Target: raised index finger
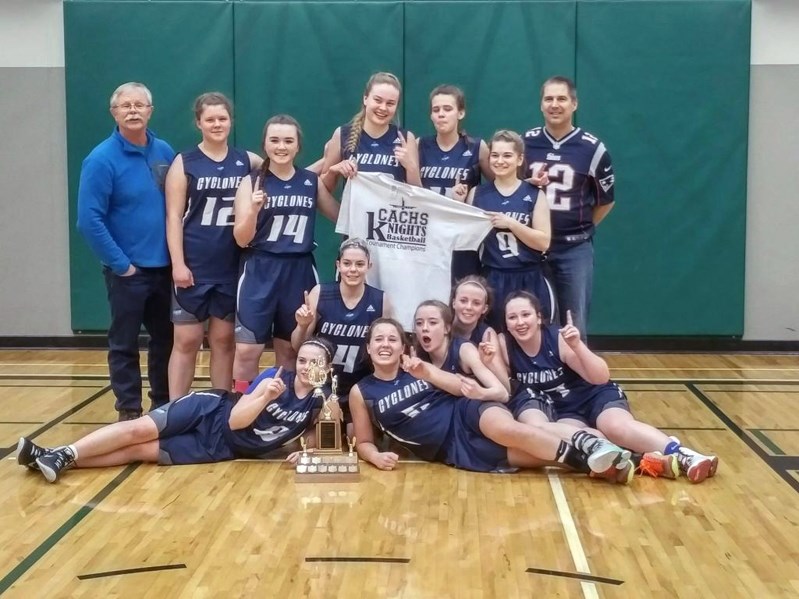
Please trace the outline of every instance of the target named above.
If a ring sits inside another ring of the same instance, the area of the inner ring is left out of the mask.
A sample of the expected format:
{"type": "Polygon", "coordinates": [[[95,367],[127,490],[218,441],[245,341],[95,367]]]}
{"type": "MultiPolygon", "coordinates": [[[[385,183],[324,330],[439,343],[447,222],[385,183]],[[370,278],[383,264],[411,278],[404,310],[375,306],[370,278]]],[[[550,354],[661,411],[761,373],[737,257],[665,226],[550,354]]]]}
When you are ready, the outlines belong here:
{"type": "Polygon", "coordinates": [[[283,371],[283,367],[281,365],[273,377],[273,379],[280,379],[281,376],[283,371]]]}
{"type": "Polygon", "coordinates": [[[404,147],[407,145],[407,141],[406,138],[401,131],[398,130],[398,136],[400,140],[401,146],[404,147]]]}
{"type": "Polygon", "coordinates": [[[256,191],[260,189],[261,185],[261,179],[260,175],[258,175],[255,180],[253,187],[253,190],[256,191]]]}
{"type": "Polygon", "coordinates": [[[304,291],[304,302],[306,306],[310,307],[309,294],[308,290],[304,291]]]}
{"type": "Polygon", "coordinates": [[[573,320],[572,315],[570,310],[567,310],[566,319],[567,325],[573,326],[573,320]]]}

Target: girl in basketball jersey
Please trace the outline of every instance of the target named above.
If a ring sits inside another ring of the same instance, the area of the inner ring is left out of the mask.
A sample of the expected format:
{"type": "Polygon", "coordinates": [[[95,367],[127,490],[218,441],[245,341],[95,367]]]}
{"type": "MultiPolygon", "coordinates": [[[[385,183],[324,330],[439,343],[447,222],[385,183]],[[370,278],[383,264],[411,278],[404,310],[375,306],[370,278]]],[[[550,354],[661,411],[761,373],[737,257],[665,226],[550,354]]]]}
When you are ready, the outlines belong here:
{"type": "Polygon", "coordinates": [[[452,310],[445,304],[437,300],[427,300],[419,305],[414,316],[415,351],[418,357],[422,360],[430,363],[446,372],[462,375],[462,385],[460,394],[467,398],[484,401],[497,401],[503,403],[508,402],[508,392],[500,381],[481,361],[477,348],[471,342],[460,337],[452,337],[452,310]]]}
{"type": "Polygon", "coordinates": [[[228,391],[216,389],[193,392],[169,403],[135,420],[111,424],[89,434],[70,445],[53,449],[41,448],[23,437],[18,443],[17,460],[20,465],[40,470],[49,483],[55,482],[66,467],[74,466],[81,468],[111,467],[136,462],[150,462],[168,465],[207,463],[243,458],[259,458],[310,433],[322,401],[312,395],[314,389],[307,377],[308,367],[312,360],[321,359],[330,362],[332,349],[325,340],[309,339],[299,349],[295,365],[296,373],[273,368],[263,374],[250,391],[239,398],[228,391]]]}
{"type": "MultiPolygon", "coordinates": [[[[462,131],[461,124],[466,113],[465,96],[461,89],[452,85],[440,85],[430,93],[430,117],[436,130],[436,135],[420,137],[419,142],[419,157],[421,184],[424,188],[432,190],[446,197],[463,201],[466,192],[480,184],[481,174],[490,180],[494,178],[488,163],[488,145],[481,139],[468,136],[462,131]],[[453,193],[456,186],[459,191],[458,197],[453,193]]],[[[455,251],[452,256],[452,279],[453,283],[462,277],[479,272],[480,265],[477,251],[455,251]]]]}
{"type": "Polygon", "coordinates": [[[400,101],[401,87],[399,80],[393,74],[382,72],[374,74],[368,81],[364,93],[361,108],[349,123],[336,129],[326,147],[322,178],[329,191],[335,188],[337,176],[352,177],[359,171],[386,173],[398,181],[420,186],[417,141],[412,133],[398,127],[392,123],[400,101]]]}
{"type": "Polygon", "coordinates": [[[313,172],[293,166],[302,144],[302,132],[296,120],[286,114],[269,118],[264,128],[263,145],[266,157],[260,169],[243,180],[235,199],[235,221],[233,232],[237,243],[244,248],[239,275],[235,334],[236,346],[233,372],[235,389],[243,392],[257,373],[259,360],[267,341],[272,340],[277,364],[288,368],[294,362],[290,339],[294,326],[294,311],[303,303],[304,293],[318,282],[313,257],[316,210],[334,222],[338,214],[338,204],[313,172]]]}
{"type": "Polygon", "coordinates": [[[482,472],[501,472],[551,463],[584,472],[594,471],[613,481],[626,482],[632,467],[620,448],[580,431],[573,440],[574,445],[564,442],[542,430],[516,422],[504,406],[496,402],[471,400],[460,396],[463,383],[457,375],[442,370],[417,358],[404,355],[405,345],[402,325],[395,320],[382,318],[372,323],[367,338],[367,351],[375,371],[353,387],[350,394],[350,405],[360,457],[381,469],[392,470],[399,460],[396,453],[379,451],[374,441],[372,423],[423,460],[442,462],[455,467],[482,472]]]}
{"type": "Polygon", "coordinates": [[[549,246],[551,235],[549,208],[543,193],[534,185],[520,177],[523,166],[523,141],[517,133],[501,129],[491,138],[489,160],[495,179],[470,191],[467,198],[468,202],[485,210],[490,214],[495,231],[486,238],[481,249],[482,274],[494,290],[498,307],[490,309],[487,319],[488,323],[498,331],[503,324],[501,308],[507,295],[513,290],[526,289],[545,299],[545,313],[551,316],[555,305],[550,286],[543,273],[543,254],[549,246]]]}
{"type": "Polygon", "coordinates": [[[522,290],[509,294],[505,304],[507,334],[500,334],[500,351],[505,372],[496,373],[500,377],[508,373],[521,385],[521,394],[510,401],[511,409],[517,401],[533,401],[537,404],[518,418],[525,422],[542,424],[550,420],[599,432],[611,441],[641,454],[639,467],[644,473],[675,478],[681,470],[695,484],[714,474],[718,465],[718,457],[703,455],[681,445],[678,440],[634,418],[630,411],[626,396],[619,386],[610,381],[608,365],[581,341],[579,331],[571,322],[571,314],[567,311],[567,325],[561,328],[555,325],[546,325],[537,298],[522,290]]]}
{"type": "Polygon", "coordinates": [[[227,146],[232,123],[232,108],[228,99],[220,93],[212,92],[200,95],[194,104],[195,123],[202,135],[202,141],[194,148],[178,154],[171,166],[166,178],[167,237],[172,265],[172,276],[174,282],[171,319],[174,324],[174,342],[169,364],[169,392],[172,399],[183,396],[189,391],[194,378],[196,358],[204,337],[204,322],[208,320],[208,336],[211,348],[210,375],[212,387],[223,389],[231,389],[234,351],[233,326],[240,250],[233,236],[233,203],[239,183],[254,168],[260,167],[262,160],[256,154],[227,146]]]}
{"type": "Polygon", "coordinates": [[[390,317],[392,311],[388,297],[384,292],[366,283],[366,274],[371,265],[369,247],[363,239],[349,238],[340,245],[336,265],[339,281],[317,285],[306,295],[306,300],[295,312],[296,327],[292,335],[292,346],[297,347],[312,334],[318,337],[326,339],[334,345],[335,350],[332,362],[338,379],[337,393],[341,397],[346,416],[346,398],[352,386],[369,373],[365,352],[366,334],[370,324],[380,317],[390,317]]]}

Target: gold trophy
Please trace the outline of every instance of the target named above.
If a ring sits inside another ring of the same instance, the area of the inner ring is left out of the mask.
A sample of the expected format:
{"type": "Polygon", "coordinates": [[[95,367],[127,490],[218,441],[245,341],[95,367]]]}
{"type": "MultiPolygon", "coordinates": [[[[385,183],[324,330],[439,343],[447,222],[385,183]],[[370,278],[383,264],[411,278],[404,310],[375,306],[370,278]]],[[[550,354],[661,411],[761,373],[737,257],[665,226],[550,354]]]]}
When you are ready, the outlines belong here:
{"type": "Polygon", "coordinates": [[[323,357],[311,361],[308,367],[307,376],[314,389],[314,396],[322,399],[322,407],[316,425],[316,447],[309,449],[301,437],[302,452],[295,467],[295,482],[350,482],[359,480],[359,470],[358,457],[355,451],[355,438],[348,440],[349,451],[345,453],[342,449],[341,426],[341,412],[336,393],[338,377],[332,376],[332,393],[326,399],[322,389],[331,371],[323,357]]]}

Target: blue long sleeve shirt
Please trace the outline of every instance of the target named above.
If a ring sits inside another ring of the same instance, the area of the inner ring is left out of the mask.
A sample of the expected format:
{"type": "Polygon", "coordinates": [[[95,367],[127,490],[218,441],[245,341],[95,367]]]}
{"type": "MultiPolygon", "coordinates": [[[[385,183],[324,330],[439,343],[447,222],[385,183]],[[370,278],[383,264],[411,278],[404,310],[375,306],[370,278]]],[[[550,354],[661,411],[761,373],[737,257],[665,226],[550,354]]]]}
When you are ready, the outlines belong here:
{"type": "Polygon", "coordinates": [[[164,185],[166,173],[175,155],[171,147],[148,130],[146,146],[138,146],[128,141],[115,129],[111,136],[94,148],[82,164],[78,195],[78,211],[77,227],[101,262],[117,274],[125,273],[131,264],[142,267],[162,267],[170,264],[166,238],[166,215],[164,185]]]}

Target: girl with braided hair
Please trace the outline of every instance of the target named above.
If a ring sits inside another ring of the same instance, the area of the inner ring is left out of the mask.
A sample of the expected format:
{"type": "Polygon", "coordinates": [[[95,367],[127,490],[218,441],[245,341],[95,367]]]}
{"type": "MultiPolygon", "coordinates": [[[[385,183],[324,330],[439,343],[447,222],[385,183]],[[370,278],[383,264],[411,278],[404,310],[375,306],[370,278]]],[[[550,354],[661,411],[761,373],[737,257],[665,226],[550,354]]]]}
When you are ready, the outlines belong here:
{"type": "Polygon", "coordinates": [[[412,133],[392,123],[400,102],[401,85],[397,77],[390,73],[380,72],[371,76],[365,88],[361,108],[350,122],[337,128],[326,146],[325,161],[322,170],[322,181],[330,191],[335,187],[338,175],[349,178],[355,175],[358,171],[386,173],[398,181],[421,186],[419,168],[417,140],[412,133]]]}

